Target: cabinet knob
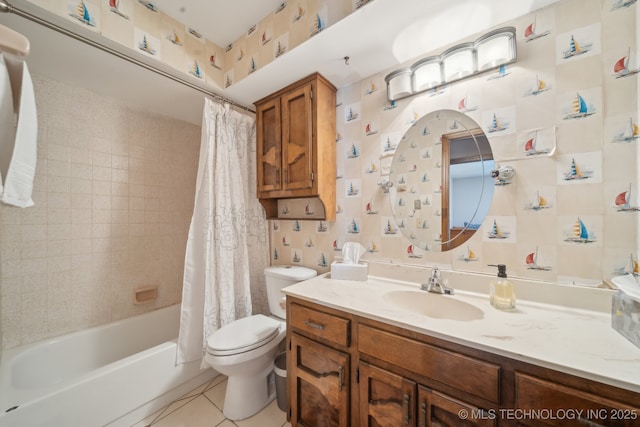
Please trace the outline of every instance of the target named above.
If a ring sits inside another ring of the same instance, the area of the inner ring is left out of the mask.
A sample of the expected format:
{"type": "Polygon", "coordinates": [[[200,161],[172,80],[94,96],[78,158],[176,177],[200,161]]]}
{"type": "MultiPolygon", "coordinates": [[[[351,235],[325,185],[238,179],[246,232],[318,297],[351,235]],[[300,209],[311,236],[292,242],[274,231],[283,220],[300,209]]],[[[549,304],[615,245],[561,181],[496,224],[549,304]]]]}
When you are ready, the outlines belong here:
{"type": "Polygon", "coordinates": [[[338,370],[339,380],[339,391],[341,391],[343,390],[344,378],[344,367],[341,365],[338,370]]]}

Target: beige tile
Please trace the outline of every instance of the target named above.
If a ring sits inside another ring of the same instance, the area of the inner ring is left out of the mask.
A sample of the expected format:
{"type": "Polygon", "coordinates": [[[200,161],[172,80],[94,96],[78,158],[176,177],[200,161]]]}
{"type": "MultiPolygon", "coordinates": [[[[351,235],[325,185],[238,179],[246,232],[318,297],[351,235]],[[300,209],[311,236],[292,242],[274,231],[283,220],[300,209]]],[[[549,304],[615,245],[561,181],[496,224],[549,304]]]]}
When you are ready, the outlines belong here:
{"type": "Polygon", "coordinates": [[[198,396],[196,395],[190,395],[187,397],[186,395],[170,404],[148,416],[138,423],[132,427],[146,427],[152,425],[157,425],[156,423],[168,416],[177,410],[188,404],[198,396]]]}
{"type": "Polygon", "coordinates": [[[216,426],[217,427],[235,427],[238,425],[233,422],[227,419],[226,419],[221,423],[216,426]]]}
{"type": "Polygon", "coordinates": [[[204,394],[205,396],[219,408],[221,409],[223,408],[226,389],[227,382],[225,377],[225,380],[217,384],[213,387],[207,390],[204,394]]]}
{"type": "Polygon", "coordinates": [[[257,414],[244,420],[236,421],[236,424],[240,427],[280,427],[286,420],[286,414],[278,408],[276,399],[265,408],[257,414]]]}
{"type": "Polygon", "coordinates": [[[224,420],[224,416],[221,411],[214,406],[208,399],[201,395],[181,407],[152,425],[155,427],[173,427],[177,426],[188,427],[209,427],[215,426],[224,420]]]}

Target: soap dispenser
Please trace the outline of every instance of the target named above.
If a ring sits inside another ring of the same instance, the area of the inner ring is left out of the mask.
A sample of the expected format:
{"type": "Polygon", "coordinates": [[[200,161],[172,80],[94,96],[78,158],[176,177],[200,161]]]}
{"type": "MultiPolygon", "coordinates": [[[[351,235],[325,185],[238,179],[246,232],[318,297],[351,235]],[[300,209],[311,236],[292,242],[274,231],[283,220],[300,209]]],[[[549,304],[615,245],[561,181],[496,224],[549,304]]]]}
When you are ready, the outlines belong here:
{"type": "Polygon", "coordinates": [[[498,264],[498,271],[497,278],[490,282],[490,301],[491,305],[500,310],[511,310],[515,309],[516,302],[514,286],[507,278],[506,269],[506,265],[502,264],[498,264]]]}

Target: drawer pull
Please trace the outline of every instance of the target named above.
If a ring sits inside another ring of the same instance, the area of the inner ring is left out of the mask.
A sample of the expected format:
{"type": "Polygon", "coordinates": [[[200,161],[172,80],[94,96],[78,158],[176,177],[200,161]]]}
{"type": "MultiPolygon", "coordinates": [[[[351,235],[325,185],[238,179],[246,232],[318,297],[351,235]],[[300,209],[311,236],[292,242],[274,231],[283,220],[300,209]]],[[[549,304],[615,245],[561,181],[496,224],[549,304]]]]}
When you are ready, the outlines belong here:
{"type": "Polygon", "coordinates": [[[422,423],[422,427],[426,427],[427,425],[427,406],[426,402],[422,402],[421,407],[422,423]]]}
{"type": "Polygon", "coordinates": [[[343,389],[344,377],[344,367],[341,365],[338,370],[339,380],[339,391],[342,391],[343,389]]]}
{"type": "Polygon", "coordinates": [[[409,424],[410,416],[410,395],[408,394],[404,394],[403,406],[404,414],[404,423],[408,425],[409,424]]]}
{"type": "Polygon", "coordinates": [[[309,327],[317,329],[322,331],[323,329],[324,331],[324,325],[310,321],[311,320],[305,320],[304,324],[309,327]]]}

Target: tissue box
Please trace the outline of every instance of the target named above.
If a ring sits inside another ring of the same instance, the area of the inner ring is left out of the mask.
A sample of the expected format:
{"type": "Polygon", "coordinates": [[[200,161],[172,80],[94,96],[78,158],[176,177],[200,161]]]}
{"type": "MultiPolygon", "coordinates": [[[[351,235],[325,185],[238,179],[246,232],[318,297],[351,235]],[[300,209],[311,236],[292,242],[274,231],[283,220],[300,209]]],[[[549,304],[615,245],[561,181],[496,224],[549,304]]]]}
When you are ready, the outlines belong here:
{"type": "Polygon", "coordinates": [[[346,264],[341,262],[337,262],[333,261],[331,265],[331,279],[347,280],[362,281],[366,281],[368,278],[368,265],[363,263],[353,264],[354,263],[346,264]]]}
{"type": "Polygon", "coordinates": [[[640,303],[632,298],[620,290],[613,295],[612,304],[612,327],[636,346],[640,348],[640,323],[638,319],[640,319],[640,303]]]}

